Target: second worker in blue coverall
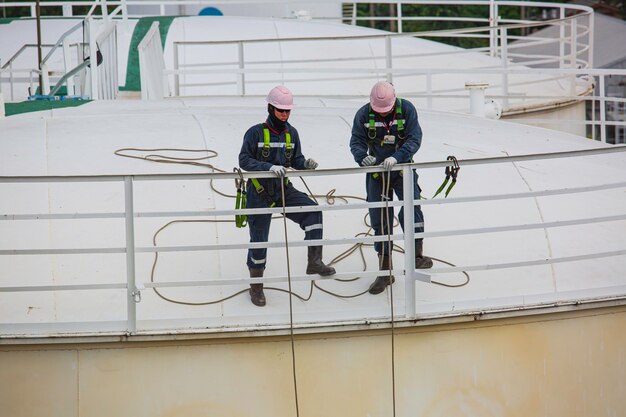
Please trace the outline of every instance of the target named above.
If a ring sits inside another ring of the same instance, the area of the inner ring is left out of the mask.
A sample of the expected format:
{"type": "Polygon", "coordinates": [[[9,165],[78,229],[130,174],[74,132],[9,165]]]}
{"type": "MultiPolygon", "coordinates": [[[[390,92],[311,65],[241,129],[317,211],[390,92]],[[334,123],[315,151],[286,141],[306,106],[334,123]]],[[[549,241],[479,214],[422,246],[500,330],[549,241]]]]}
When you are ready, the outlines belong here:
{"type": "MultiPolygon", "coordinates": [[[[386,81],[376,82],[371,91],[370,102],[359,109],[354,118],[350,143],[351,152],[356,162],[362,166],[383,165],[386,170],[390,170],[396,163],[408,163],[421,146],[422,133],[415,107],[408,101],[397,98],[394,86],[386,81]]],[[[369,208],[370,221],[376,235],[393,234],[393,207],[389,207],[389,228],[380,208],[369,208]]],[[[367,202],[383,202],[383,192],[382,173],[368,173],[366,176],[367,202]]],[[[392,247],[385,241],[375,243],[374,247],[379,257],[379,270],[392,270],[392,247]]],[[[386,198],[392,200],[394,191],[399,200],[403,200],[403,184],[401,171],[393,171],[390,175],[390,181],[386,198]]],[[[416,268],[424,269],[433,267],[432,259],[423,255],[423,238],[415,239],[415,262],[416,268]]],[[[393,276],[384,275],[378,277],[370,287],[369,292],[374,295],[382,292],[389,285],[393,283],[393,276]]],[[[424,231],[424,217],[419,205],[415,205],[413,216],[416,234],[424,231]]],[[[417,173],[413,170],[414,197],[419,200],[421,190],[419,186],[417,173]]],[[[403,208],[398,213],[400,224],[404,231],[403,208]]]]}
{"type": "MultiPolygon", "coordinates": [[[[245,133],[239,157],[239,166],[246,171],[273,171],[278,178],[261,178],[248,181],[247,190],[247,208],[279,207],[283,205],[282,197],[281,180],[284,184],[285,206],[311,206],[318,205],[305,194],[297,190],[285,176],[287,166],[298,170],[307,169],[314,169],[319,165],[312,159],[304,159],[297,130],[287,122],[293,105],[293,95],[285,86],[277,86],[271,90],[267,97],[268,107],[268,117],[265,122],[253,126],[245,133]]],[[[305,233],[305,240],[323,239],[322,211],[309,211],[308,212],[288,213],[287,218],[299,224],[305,233]]],[[[271,214],[248,215],[248,223],[251,242],[268,242],[271,214]]],[[[322,263],[322,246],[308,246],[308,255],[307,274],[318,274],[325,276],[335,274],[335,269],[322,263]]],[[[247,263],[251,278],[262,278],[266,263],[267,248],[248,249],[247,263]]],[[[250,284],[250,294],[252,303],[258,306],[264,306],[266,302],[262,284],[250,284]]]]}

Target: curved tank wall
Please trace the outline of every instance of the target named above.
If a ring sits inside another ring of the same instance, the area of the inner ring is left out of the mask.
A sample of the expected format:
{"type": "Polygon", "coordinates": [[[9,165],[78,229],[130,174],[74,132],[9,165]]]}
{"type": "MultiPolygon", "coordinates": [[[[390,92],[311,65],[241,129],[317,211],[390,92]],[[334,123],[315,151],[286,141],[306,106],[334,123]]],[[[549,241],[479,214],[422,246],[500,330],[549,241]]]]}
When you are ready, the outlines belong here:
{"type": "MultiPolygon", "coordinates": [[[[626,334],[626,309],[610,308],[509,319],[502,319],[395,329],[395,409],[392,391],[391,335],[389,329],[303,335],[296,335],[294,347],[299,415],[356,417],[384,415],[438,417],[462,415],[493,416],[548,415],[552,417],[599,415],[619,415],[626,407],[626,334]]],[[[102,343],[93,342],[70,344],[66,340],[57,345],[0,345],[0,404],[5,415],[15,417],[42,415],[53,417],[122,417],[281,416],[296,415],[291,344],[288,336],[226,339],[151,340],[102,343]]]]}

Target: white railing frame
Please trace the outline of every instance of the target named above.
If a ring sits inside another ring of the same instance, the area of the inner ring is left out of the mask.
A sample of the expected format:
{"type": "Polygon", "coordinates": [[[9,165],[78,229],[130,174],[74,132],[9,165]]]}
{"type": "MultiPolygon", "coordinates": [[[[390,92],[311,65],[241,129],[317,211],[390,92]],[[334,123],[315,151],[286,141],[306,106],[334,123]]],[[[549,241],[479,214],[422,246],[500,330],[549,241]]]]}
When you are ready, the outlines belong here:
{"type": "MultiPolygon", "coordinates": [[[[620,98],[607,96],[605,89],[605,77],[612,75],[626,76],[626,70],[614,69],[557,69],[547,68],[543,69],[519,68],[513,68],[508,66],[504,68],[472,68],[466,69],[444,68],[423,68],[417,69],[395,68],[365,68],[361,67],[343,68],[316,68],[316,73],[339,74],[349,73],[354,77],[360,74],[370,77],[376,77],[381,73],[399,76],[426,76],[426,89],[425,93],[405,92],[412,97],[425,97],[427,101],[427,109],[432,109],[432,100],[467,98],[467,93],[463,93],[463,88],[448,88],[444,90],[432,90],[432,75],[454,74],[479,75],[500,75],[506,84],[499,87],[503,90],[501,95],[490,94],[491,98],[501,99],[504,103],[509,104],[509,100],[513,98],[528,100],[533,99],[549,99],[567,101],[600,101],[600,119],[595,121],[595,112],[591,121],[574,121],[574,123],[590,124],[600,126],[601,132],[601,141],[606,143],[606,126],[616,123],[621,126],[626,126],[626,121],[607,121],[605,108],[607,102],[621,102],[620,98]],[[598,77],[600,87],[597,96],[588,94],[582,95],[573,94],[556,96],[544,95],[516,97],[508,94],[508,87],[549,81],[550,77],[532,81],[510,83],[508,78],[512,75],[539,75],[552,76],[554,80],[565,79],[572,83],[583,81],[591,87],[591,82],[583,80],[587,77],[598,77]]],[[[206,68],[196,69],[165,70],[165,74],[173,75],[178,80],[181,75],[198,74],[234,74],[238,76],[242,74],[284,74],[311,73],[311,68],[293,68],[274,67],[266,68],[211,69],[206,68]]],[[[186,85],[175,82],[175,94],[180,94],[180,87],[186,85]]],[[[524,119],[529,122],[534,119],[524,119]]],[[[318,79],[314,81],[323,82],[318,79]]]]}
{"type": "MultiPolygon", "coordinates": [[[[127,315],[126,334],[137,334],[136,304],[141,301],[141,290],[146,288],[249,284],[249,278],[209,281],[163,282],[136,283],[135,262],[136,253],[143,253],[241,249],[259,247],[284,247],[285,242],[265,242],[222,245],[136,247],[134,218],[139,217],[205,216],[244,214],[281,213],[283,208],[188,212],[136,213],[134,207],[133,182],[138,181],[175,180],[233,180],[239,177],[233,173],[209,173],[205,174],[176,174],[136,175],[0,177],[0,183],[39,183],[62,182],[124,182],[124,213],[40,214],[0,214],[0,221],[14,221],[40,219],[125,218],[125,248],[40,249],[0,250],[0,256],[13,255],[126,253],[126,284],[94,284],[0,287],[1,292],[56,291],[119,289],[127,289],[127,315]]],[[[415,269],[413,246],[415,238],[483,233],[555,227],[613,221],[626,219],[626,213],[619,215],[546,223],[477,228],[472,229],[414,233],[412,216],[405,216],[404,233],[391,236],[392,240],[404,240],[405,250],[404,256],[405,270],[393,270],[396,276],[404,275],[406,279],[405,318],[416,319],[415,284],[417,280],[429,282],[431,274],[511,268],[626,255],[626,249],[568,257],[534,260],[497,264],[435,268],[430,271],[415,269]]],[[[413,193],[412,170],[446,167],[450,165],[449,160],[424,163],[402,164],[393,169],[403,171],[404,201],[350,204],[345,206],[324,205],[286,208],[287,213],[317,210],[327,211],[392,206],[403,206],[406,213],[411,213],[413,205],[452,204],[463,202],[490,201],[552,195],[561,195],[626,187],[626,181],[593,186],[517,193],[431,200],[414,200],[413,193]]],[[[459,161],[461,166],[498,164],[534,160],[580,157],[626,151],[626,145],[599,149],[467,160],[459,161]]],[[[290,248],[323,244],[332,245],[351,243],[368,243],[387,240],[387,235],[361,238],[290,241],[290,248]]],[[[379,167],[289,172],[291,176],[306,177],[378,172],[379,167]]],[[[359,272],[353,273],[342,273],[329,278],[344,278],[357,276],[375,277],[380,271],[359,272]]],[[[265,283],[285,282],[286,277],[266,277],[258,280],[265,283]]],[[[272,173],[255,173],[243,173],[244,178],[254,177],[259,178],[273,177],[272,173]]],[[[296,281],[306,281],[324,279],[314,275],[292,277],[296,281]]]]}
{"type": "MultiPolygon", "coordinates": [[[[384,52],[384,58],[386,63],[385,74],[388,81],[393,81],[393,65],[392,40],[397,38],[406,37],[461,37],[466,36],[481,37],[480,32],[487,30],[496,33],[496,46],[490,45],[490,53],[494,56],[500,54],[503,72],[508,66],[508,31],[525,27],[533,27],[563,23],[563,22],[553,21],[527,24],[514,24],[492,28],[476,28],[453,30],[360,36],[340,37],[312,37],[274,38],[247,40],[217,41],[184,41],[174,42],[173,71],[183,70],[179,58],[182,47],[191,47],[221,45],[233,45],[237,47],[238,53],[237,66],[239,70],[237,74],[237,95],[245,95],[245,72],[246,65],[243,51],[245,44],[322,41],[361,40],[383,39],[385,43],[384,52]]],[[[592,46],[586,45],[579,51],[577,47],[577,38],[585,34],[578,34],[574,29],[579,25],[571,24],[573,29],[570,41],[570,51],[567,55],[571,68],[589,68],[588,62],[592,52],[592,46]],[[586,52],[586,60],[578,56],[586,52]]],[[[174,76],[174,89],[176,96],[180,95],[180,72],[174,76]]],[[[563,49],[559,57],[555,57],[548,60],[565,62],[565,53],[563,49]]],[[[564,18],[564,22],[572,21],[587,15],[578,15],[564,18]]],[[[363,58],[350,58],[355,61],[373,58],[368,56],[363,58]]],[[[267,64],[269,61],[255,61],[254,64],[267,64]]],[[[504,82],[502,91],[508,91],[508,85],[504,82]]],[[[519,48],[525,45],[515,45],[510,48],[519,48]]],[[[226,73],[232,73],[231,69],[222,71],[226,73]]],[[[503,81],[508,80],[503,74],[503,81]]],[[[203,64],[193,64],[197,67],[203,64]]],[[[554,42],[561,42],[555,38],[554,42]]],[[[477,51],[476,49],[464,52],[477,51]]],[[[414,57],[420,57],[417,53],[414,57]]],[[[575,84],[571,84],[573,89],[575,84]]]]}
{"type": "MultiPolygon", "coordinates": [[[[560,31],[564,35],[564,25],[569,22],[572,28],[569,41],[562,38],[554,41],[560,43],[560,52],[558,57],[552,58],[564,67],[566,60],[573,69],[578,66],[589,67],[592,55],[592,43],[577,49],[577,39],[585,34],[574,29],[578,26],[587,30],[593,29],[592,8],[568,4],[509,1],[483,0],[462,1],[436,0],[427,1],[419,0],[400,1],[396,0],[382,0],[374,3],[386,3],[395,5],[398,11],[395,16],[367,17],[361,18],[354,16],[354,23],[363,20],[387,20],[396,22],[399,34],[385,35],[385,60],[387,67],[391,69],[394,56],[391,51],[393,35],[404,35],[402,22],[416,20],[442,20],[464,22],[485,22],[489,26],[482,28],[476,28],[429,32],[409,33],[408,36],[480,37],[488,36],[490,40],[488,51],[491,56],[496,56],[500,50],[504,70],[506,68],[508,43],[507,30],[500,24],[505,21],[498,18],[499,7],[540,7],[559,9],[559,19],[543,22],[516,21],[506,20],[508,30],[524,27],[548,25],[559,25],[560,31]],[[402,13],[402,5],[420,5],[423,4],[460,5],[480,5],[489,6],[489,18],[407,16],[402,13]],[[572,23],[581,18],[589,18],[589,25],[572,23]],[[565,56],[565,43],[570,43],[570,53],[565,56]],[[576,11],[577,15],[566,17],[566,11],[576,11]],[[585,59],[582,58],[582,53],[586,55],[585,59]],[[486,31],[487,35],[479,34],[486,31]]],[[[94,18],[96,10],[100,9],[102,18],[106,22],[116,18],[127,19],[127,5],[158,5],[163,11],[165,5],[204,4],[226,4],[226,1],[184,1],[180,0],[162,1],[156,0],[152,2],[126,0],[118,1],[94,0],[86,18],[94,18]],[[109,15],[107,5],[118,6],[109,15]]],[[[44,2],[42,6],[62,7],[73,15],[72,6],[86,6],[85,2],[44,2]]],[[[238,49],[238,69],[243,71],[245,67],[244,54],[244,41],[236,41],[238,49]]],[[[237,73],[237,93],[245,96],[245,72],[237,73]]],[[[179,69],[179,44],[174,44],[174,71],[179,69]]],[[[180,94],[180,74],[175,74],[174,79],[174,90],[176,95],[180,94]]],[[[31,5],[34,9],[34,3],[16,3],[0,3],[0,7],[9,7],[31,5]]],[[[391,81],[394,73],[386,71],[386,79],[391,81]]],[[[270,3],[289,4],[288,0],[270,2],[270,3]]],[[[255,4],[261,1],[248,0],[240,2],[255,4]]],[[[503,83],[503,93],[508,90],[508,85],[503,83]]],[[[48,71],[42,71],[43,77],[47,79],[48,71]]],[[[272,40],[283,43],[289,39],[272,40]]],[[[355,13],[357,3],[353,3],[353,13],[355,13]]],[[[589,40],[593,40],[592,33],[588,33],[589,40]]],[[[56,45],[62,44],[62,37],[56,45]]],[[[310,38],[314,40],[320,40],[325,38],[310,38]]],[[[45,79],[45,84],[49,85],[50,81],[45,79]]],[[[365,1],[358,4],[366,4],[371,2],[365,1]]],[[[503,74],[503,81],[508,78],[503,74]]],[[[9,82],[13,83],[12,76],[9,82]]]]}

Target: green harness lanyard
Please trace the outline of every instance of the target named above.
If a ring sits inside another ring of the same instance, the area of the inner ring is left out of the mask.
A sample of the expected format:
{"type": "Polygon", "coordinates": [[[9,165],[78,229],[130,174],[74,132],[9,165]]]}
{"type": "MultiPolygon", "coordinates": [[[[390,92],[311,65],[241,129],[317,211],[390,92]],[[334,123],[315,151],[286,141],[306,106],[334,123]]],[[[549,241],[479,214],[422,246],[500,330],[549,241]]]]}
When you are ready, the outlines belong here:
{"type": "Polygon", "coordinates": [[[456,157],[452,156],[448,156],[446,160],[452,161],[452,166],[446,166],[445,171],[446,177],[444,181],[439,188],[433,197],[434,198],[440,193],[441,193],[450,179],[452,177],[452,181],[449,186],[445,193],[445,198],[446,198],[456,183],[457,181],[458,172],[460,171],[460,166],[456,157]]]}
{"type": "MultiPolygon", "coordinates": [[[[246,197],[246,192],[244,184],[245,184],[241,170],[238,168],[234,168],[233,171],[239,174],[240,179],[235,179],[235,183],[237,191],[236,196],[236,203],[235,210],[246,209],[247,204],[246,197]]],[[[247,226],[247,215],[235,214],[235,223],[237,228],[242,228],[247,226]]]]}

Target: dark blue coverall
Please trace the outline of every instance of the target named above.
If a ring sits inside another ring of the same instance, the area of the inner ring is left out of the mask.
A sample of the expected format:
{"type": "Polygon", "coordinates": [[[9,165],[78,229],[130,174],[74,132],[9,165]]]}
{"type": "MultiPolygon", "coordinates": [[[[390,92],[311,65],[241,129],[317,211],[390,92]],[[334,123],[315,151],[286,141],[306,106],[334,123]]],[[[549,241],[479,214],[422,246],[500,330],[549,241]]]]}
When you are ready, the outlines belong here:
{"type": "MultiPolygon", "coordinates": [[[[371,155],[376,158],[376,164],[380,164],[388,157],[394,157],[398,163],[408,163],[421,146],[422,131],[418,121],[417,112],[413,104],[406,100],[396,99],[396,107],[401,103],[402,117],[404,121],[404,133],[400,139],[398,132],[396,109],[384,118],[375,113],[376,133],[374,140],[367,137],[371,111],[370,104],[366,104],[358,110],[354,118],[350,146],[351,151],[356,162],[360,165],[366,156],[371,155]],[[383,144],[384,135],[395,135],[395,144],[383,144]]],[[[382,173],[367,173],[366,178],[367,202],[382,202],[382,173]]],[[[393,201],[393,190],[399,200],[403,200],[403,184],[401,171],[393,171],[390,176],[389,193],[386,198],[393,201]]],[[[381,218],[381,208],[376,208],[369,209],[370,221],[376,235],[388,234],[386,220],[381,218]]],[[[416,205],[414,209],[415,233],[424,232],[424,218],[420,206],[416,205]]],[[[379,255],[389,254],[389,244],[385,242],[375,242],[374,246],[379,255]]],[[[421,189],[418,184],[418,174],[413,169],[414,183],[414,196],[416,200],[420,198],[421,189]]],[[[393,234],[393,207],[390,207],[389,217],[390,227],[389,233],[393,234]]],[[[402,207],[398,215],[401,227],[404,231],[404,215],[402,207]]],[[[416,238],[416,243],[423,240],[416,238]]]]}
{"type": "MultiPolygon", "coordinates": [[[[282,132],[275,129],[268,118],[265,123],[253,126],[245,133],[239,157],[239,166],[246,171],[269,171],[273,165],[280,165],[300,170],[304,169],[305,158],[302,154],[300,140],[297,130],[287,122],[282,132]],[[268,156],[264,157],[262,153],[264,142],[263,125],[269,128],[271,149],[268,156]],[[286,131],[290,131],[292,148],[292,157],[287,159],[286,148],[286,131]]],[[[247,184],[247,208],[265,208],[270,206],[270,201],[275,203],[277,207],[281,206],[281,178],[259,178],[258,180],[265,190],[265,195],[260,195],[250,180],[247,184]]],[[[322,239],[323,235],[322,216],[322,211],[287,213],[287,218],[299,224],[305,232],[305,240],[322,239]]],[[[250,234],[250,242],[267,242],[268,238],[271,219],[271,214],[248,215],[248,223],[250,234]]],[[[285,207],[318,205],[304,193],[297,190],[288,179],[282,178],[285,183],[285,207]]],[[[265,269],[267,248],[248,249],[247,266],[252,269],[265,269]]]]}

